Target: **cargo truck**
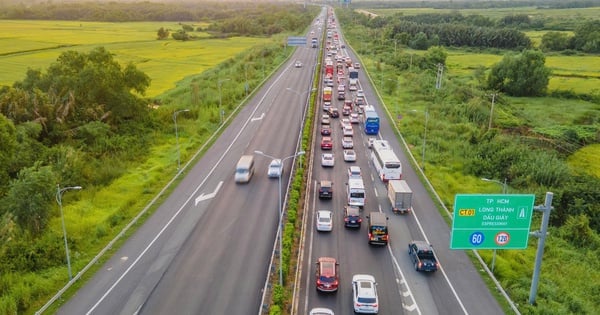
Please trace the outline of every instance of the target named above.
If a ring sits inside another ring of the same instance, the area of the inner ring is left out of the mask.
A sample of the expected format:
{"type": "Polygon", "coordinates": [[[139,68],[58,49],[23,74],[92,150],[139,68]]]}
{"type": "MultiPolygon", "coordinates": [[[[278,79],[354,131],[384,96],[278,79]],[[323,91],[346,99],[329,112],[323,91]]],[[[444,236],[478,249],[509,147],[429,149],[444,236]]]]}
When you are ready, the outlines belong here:
{"type": "Polygon", "coordinates": [[[393,213],[406,213],[412,210],[412,191],[405,180],[388,180],[388,197],[390,201],[393,213]]]}
{"type": "Polygon", "coordinates": [[[325,87],[323,90],[323,101],[326,103],[331,103],[332,97],[332,90],[334,90],[330,87],[325,87]]]}

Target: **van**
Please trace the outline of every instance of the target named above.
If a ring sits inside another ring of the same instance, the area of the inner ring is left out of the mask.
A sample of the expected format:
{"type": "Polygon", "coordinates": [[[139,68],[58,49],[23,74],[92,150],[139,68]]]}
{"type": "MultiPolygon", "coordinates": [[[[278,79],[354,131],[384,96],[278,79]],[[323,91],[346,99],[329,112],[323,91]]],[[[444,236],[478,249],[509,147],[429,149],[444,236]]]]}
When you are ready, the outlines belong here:
{"type": "Polygon", "coordinates": [[[387,223],[388,217],[384,213],[380,212],[372,212],[367,216],[368,222],[368,230],[369,244],[386,245],[388,244],[388,227],[387,223]]]}
{"type": "Polygon", "coordinates": [[[249,182],[254,172],[254,157],[251,155],[243,155],[238,162],[236,167],[235,174],[235,183],[245,183],[249,182]]]}

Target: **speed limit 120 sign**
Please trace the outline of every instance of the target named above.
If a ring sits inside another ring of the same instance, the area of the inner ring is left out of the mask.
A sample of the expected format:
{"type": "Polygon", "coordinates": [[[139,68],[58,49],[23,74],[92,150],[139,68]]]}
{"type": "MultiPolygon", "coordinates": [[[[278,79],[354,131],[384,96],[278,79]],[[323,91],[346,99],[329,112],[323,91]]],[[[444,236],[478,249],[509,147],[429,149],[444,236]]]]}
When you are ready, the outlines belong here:
{"type": "Polygon", "coordinates": [[[500,232],[496,234],[495,239],[495,243],[499,246],[504,246],[508,244],[510,240],[510,237],[509,233],[505,232],[500,232]]]}

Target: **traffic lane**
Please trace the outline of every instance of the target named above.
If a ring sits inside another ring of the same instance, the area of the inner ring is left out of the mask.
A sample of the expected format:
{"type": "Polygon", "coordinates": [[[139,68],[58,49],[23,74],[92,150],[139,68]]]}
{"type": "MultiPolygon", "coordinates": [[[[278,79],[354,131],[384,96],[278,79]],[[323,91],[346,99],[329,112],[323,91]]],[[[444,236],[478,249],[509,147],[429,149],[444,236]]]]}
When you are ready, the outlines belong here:
{"type": "Polygon", "coordinates": [[[256,196],[277,196],[277,183],[260,174],[256,174],[248,184],[234,184],[232,175],[228,178],[222,193],[230,198],[217,198],[211,204],[211,208],[190,235],[163,277],[142,309],[140,314],[243,314],[251,310],[259,310],[261,291],[264,280],[264,275],[268,272],[269,260],[278,220],[277,197],[267,198],[256,198],[256,196]]]}
{"type": "MultiPolygon", "coordinates": [[[[429,196],[429,192],[424,187],[408,159],[407,155],[397,139],[393,128],[387,116],[375,97],[369,104],[374,105],[380,117],[380,134],[382,138],[388,140],[402,162],[403,170],[403,178],[407,181],[413,192],[413,205],[417,205],[418,210],[414,212],[420,220],[429,242],[433,244],[436,252],[444,267],[453,270],[446,275],[454,288],[458,298],[454,297],[454,303],[462,303],[469,314],[483,309],[485,313],[496,314],[503,313],[497,301],[491,294],[475,267],[463,250],[449,250],[449,242],[450,228],[440,215],[436,205],[429,196]]],[[[455,293],[446,291],[443,296],[452,297],[455,293]]],[[[421,239],[425,238],[421,232],[420,236],[415,230],[415,238],[421,236],[421,239]]],[[[366,84],[363,88],[366,92],[372,88],[366,84]]],[[[437,308],[444,309],[446,305],[440,304],[437,308]]]]}
{"type": "MultiPolygon", "coordinates": [[[[378,211],[379,206],[373,189],[370,189],[373,176],[370,176],[369,162],[362,139],[361,129],[357,128],[354,136],[359,157],[356,163],[342,162],[342,168],[335,171],[334,178],[344,184],[334,192],[334,202],[336,206],[334,212],[335,227],[333,233],[339,235],[336,240],[337,253],[336,257],[340,263],[340,287],[338,292],[334,294],[327,294],[310,293],[315,285],[314,280],[310,281],[308,292],[308,308],[320,306],[329,307],[344,314],[352,312],[351,279],[353,274],[366,273],[374,275],[379,284],[378,289],[382,314],[400,314],[402,309],[402,303],[399,297],[399,290],[396,273],[390,257],[384,247],[368,246],[366,220],[360,229],[348,229],[343,226],[343,207],[346,203],[346,195],[347,167],[354,165],[360,166],[363,171],[367,193],[367,203],[362,214],[364,220],[370,211],[378,211]],[[394,294],[383,293],[390,291],[394,294]],[[336,298],[331,298],[335,294],[336,298]]],[[[329,253],[334,251],[331,247],[333,242],[325,242],[326,238],[315,238],[313,245],[312,265],[308,265],[308,275],[314,276],[315,268],[314,263],[318,257],[318,253],[329,253]]],[[[324,177],[322,169],[316,167],[314,178],[324,177]]],[[[334,148],[337,148],[336,157],[341,159],[341,144],[334,144],[334,148]]]]}
{"type": "MultiPolygon", "coordinates": [[[[237,299],[236,305],[241,308],[237,311],[231,306],[224,308],[215,307],[210,313],[220,313],[224,311],[238,314],[243,309],[260,304],[259,290],[255,290],[255,287],[261,287],[264,283],[258,275],[262,276],[266,275],[266,269],[261,272],[257,272],[262,265],[268,266],[270,255],[268,255],[274,241],[277,228],[278,212],[273,210],[270,215],[275,224],[251,224],[254,219],[262,217],[257,213],[245,212],[245,208],[257,208],[278,209],[277,181],[272,181],[268,184],[274,185],[275,191],[268,191],[256,192],[245,198],[237,199],[230,202],[238,202],[243,201],[235,215],[245,218],[249,217],[253,218],[249,224],[256,226],[265,227],[272,226],[271,241],[269,242],[268,233],[265,238],[257,239],[249,230],[242,234],[244,242],[233,239],[224,239],[229,245],[224,247],[231,248],[231,242],[235,242],[236,248],[243,244],[241,248],[255,248],[254,254],[263,253],[258,257],[264,257],[263,261],[254,265],[246,265],[242,268],[233,268],[239,272],[232,272],[232,267],[227,267],[228,272],[223,271],[223,275],[220,280],[221,286],[206,288],[207,291],[224,292],[238,291],[243,292],[257,292],[254,296],[250,295],[249,299],[237,299]],[[264,202],[269,199],[273,205],[269,208],[262,205],[255,206],[256,202],[264,202]],[[261,198],[251,199],[255,196],[271,196],[271,198],[261,198]],[[252,270],[253,277],[246,276],[247,270],[252,270]],[[244,279],[243,283],[237,283],[240,279],[244,279]],[[260,246],[265,246],[263,250],[259,250],[260,246]],[[252,305],[253,300],[256,304],[252,305]]],[[[241,144],[236,144],[230,155],[238,157],[242,154],[251,154],[256,150],[260,150],[266,147],[271,147],[273,143],[277,144],[275,148],[282,151],[264,153],[269,154],[283,153],[293,155],[298,132],[290,132],[287,137],[280,137],[276,131],[281,130],[295,122],[299,122],[298,114],[295,118],[293,114],[283,115],[289,110],[284,107],[288,104],[282,100],[281,89],[273,89],[275,96],[270,95],[265,98],[265,105],[258,109],[267,112],[266,116],[260,115],[263,119],[252,121],[256,124],[250,126],[246,137],[237,141],[241,144]],[[274,119],[280,115],[283,119],[274,119]],[[243,144],[248,140],[248,146],[243,144]]],[[[161,282],[157,288],[163,287],[165,292],[173,291],[173,288],[180,288],[181,294],[173,293],[170,300],[158,302],[160,294],[151,297],[152,302],[151,306],[145,309],[155,309],[159,306],[166,310],[178,307],[191,285],[198,287],[207,282],[199,282],[195,284],[179,283],[179,279],[183,277],[178,269],[191,268],[198,264],[204,264],[203,270],[187,270],[190,272],[211,273],[211,270],[218,270],[223,261],[232,260],[243,262],[247,260],[245,256],[234,259],[215,249],[210,249],[206,251],[213,254],[214,258],[222,256],[226,258],[216,260],[213,266],[199,260],[195,262],[193,249],[182,248],[180,252],[181,262],[174,264],[175,268],[168,268],[175,271],[171,274],[167,274],[165,280],[161,282]],[[182,268],[177,267],[179,263],[182,268]]],[[[266,179],[266,166],[269,162],[260,163],[261,157],[257,157],[255,177],[266,179]]],[[[182,308],[183,312],[192,311],[196,308],[216,299],[209,293],[205,299],[197,304],[189,304],[190,309],[182,308]]],[[[244,231],[244,221],[228,219],[236,226],[232,231],[244,231]]],[[[201,239],[211,238],[216,231],[207,230],[203,235],[200,230],[195,237],[201,239]]],[[[230,160],[230,173],[235,167],[236,157],[230,160]]],[[[237,196],[226,190],[222,192],[222,196],[237,196]]],[[[226,253],[233,255],[243,253],[241,249],[226,253]]],[[[221,201],[225,204],[217,208],[237,208],[227,206],[228,201],[221,201]]],[[[253,179],[249,185],[253,185],[257,179],[253,179]]],[[[207,216],[206,220],[213,221],[211,217],[207,216]]],[[[199,243],[208,248],[209,244],[199,243]]],[[[286,182],[288,177],[286,171],[286,182]]],[[[231,186],[230,184],[223,187],[231,186]]],[[[198,301],[203,299],[197,298],[198,301]]]]}

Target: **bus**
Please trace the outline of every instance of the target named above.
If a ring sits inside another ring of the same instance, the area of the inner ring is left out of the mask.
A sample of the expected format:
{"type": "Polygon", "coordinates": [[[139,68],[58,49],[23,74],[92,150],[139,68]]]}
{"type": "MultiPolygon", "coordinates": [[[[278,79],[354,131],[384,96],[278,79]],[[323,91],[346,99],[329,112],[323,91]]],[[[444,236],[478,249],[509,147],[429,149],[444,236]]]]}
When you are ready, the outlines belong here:
{"type": "Polygon", "coordinates": [[[366,194],[362,177],[354,177],[348,179],[347,190],[348,201],[348,205],[352,206],[356,206],[362,208],[364,207],[365,203],[366,194]]]}
{"type": "Polygon", "coordinates": [[[389,144],[387,140],[374,140],[372,146],[372,151],[371,155],[373,163],[376,169],[377,173],[379,177],[383,182],[387,182],[389,180],[397,180],[401,179],[402,175],[402,167],[400,161],[389,144]]]}
{"type": "Polygon", "coordinates": [[[367,105],[364,109],[364,129],[366,134],[369,135],[374,135],[378,134],[379,131],[380,121],[375,109],[372,105],[367,105]]]}

